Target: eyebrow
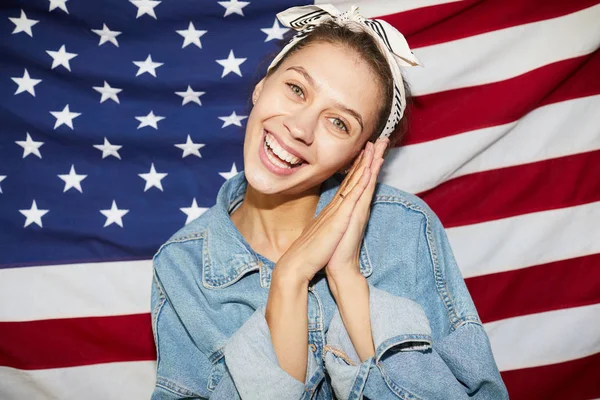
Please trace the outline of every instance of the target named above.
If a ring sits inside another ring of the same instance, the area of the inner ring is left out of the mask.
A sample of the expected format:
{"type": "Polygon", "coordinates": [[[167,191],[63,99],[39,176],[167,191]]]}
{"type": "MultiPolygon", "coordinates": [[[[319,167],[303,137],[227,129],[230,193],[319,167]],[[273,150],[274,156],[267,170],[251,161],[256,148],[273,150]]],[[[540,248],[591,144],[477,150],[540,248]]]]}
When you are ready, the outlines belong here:
{"type": "MultiPolygon", "coordinates": [[[[363,122],[361,115],[356,111],[336,101],[334,104],[337,108],[339,108],[343,110],[354,117],[359,123],[361,127],[361,131],[365,130],[364,129],[363,122]]],[[[310,85],[314,87],[319,88],[319,87],[314,80],[310,75],[303,67],[299,66],[291,66],[286,69],[289,70],[293,70],[299,73],[304,76],[304,78],[308,81],[310,85]]]]}

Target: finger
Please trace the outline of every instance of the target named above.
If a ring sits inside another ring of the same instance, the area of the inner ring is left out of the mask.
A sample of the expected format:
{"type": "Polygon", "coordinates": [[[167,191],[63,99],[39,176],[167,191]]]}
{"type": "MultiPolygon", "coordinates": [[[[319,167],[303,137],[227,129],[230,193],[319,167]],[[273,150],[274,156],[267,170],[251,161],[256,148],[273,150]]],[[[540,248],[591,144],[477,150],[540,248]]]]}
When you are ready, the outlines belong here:
{"type": "Polygon", "coordinates": [[[348,171],[345,177],[340,186],[339,190],[344,191],[348,185],[348,184],[352,179],[358,165],[359,165],[363,158],[365,149],[363,149],[360,153],[355,160],[353,164],[348,171]]]}
{"type": "MultiPolygon", "coordinates": [[[[370,177],[369,167],[366,167],[363,172],[358,182],[350,192],[346,193],[343,198],[336,193],[335,206],[331,208],[326,219],[331,221],[334,231],[343,235],[346,231],[351,221],[354,208],[363,191],[367,185],[370,177]]],[[[330,204],[334,204],[333,200],[330,204]]]]}
{"type": "Polygon", "coordinates": [[[365,214],[367,219],[376,185],[379,172],[384,161],[381,157],[376,160],[374,160],[370,168],[370,178],[367,186],[364,190],[355,208],[354,213],[357,213],[359,215],[365,214]]]}
{"type": "Polygon", "coordinates": [[[354,167],[350,174],[348,182],[344,188],[342,193],[346,194],[347,192],[352,191],[354,187],[360,179],[363,173],[365,168],[370,166],[373,158],[373,152],[374,150],[372,142],[367,142],[364,152],[360,161],[356,167],[354,167]]]}
{"type": "Polygon", "coordinates": [[[374,159],[376,159],[382,157],[384,153],[390,142],[391,141],[387,138],[383,138],[385,139],[378,139],[375,144],[376,146],[374,157],[374,159]]]}
{"type": "Polygon", "coordinates": [[[373,155],[371,161],[369,165],[371,172],[372,177],[371,177],[369,185],[366,189],[367,193],[366,192],[367,197],[371,198],[373,192],[368,189],[374,189],[376,181],[378,175],[384,160],[382,156],[389,142],[389,139],[385,139],[379,140],[374,144],[373,155]]]}
{"type": "Polygon", "coordinates": [[[351,213],[361,196],[365,189],[368,185],[371,175],[370,167],[366,166],[362,171],[362,173],[358,181],[350,191],[351,192],[346,193],[343,201],[342,206],[348,207],[348,211],[351,213]]]}
{"type": "Polygon", "coordinates": [[[336,198],[340,193],[345,195],[345,194],[350,191],[360,177],[362,173],[363,166],[365,165],[365,158],[370,148],[369,142],[367,144],[355,161],[343,181],[340,185],[336,193],[336,198]]]}
{"type": "Polygon", "coordinates": [[[371,174],[368,185],[365,189],[361,197],[358,201],[357,207],[356,209],[358,213],[368,213],[377,181],[377,178],[384,160],[382,156],[389,142],[388,138],[378,140],[375,144],[373,159],[370,166],[371,174]]]}

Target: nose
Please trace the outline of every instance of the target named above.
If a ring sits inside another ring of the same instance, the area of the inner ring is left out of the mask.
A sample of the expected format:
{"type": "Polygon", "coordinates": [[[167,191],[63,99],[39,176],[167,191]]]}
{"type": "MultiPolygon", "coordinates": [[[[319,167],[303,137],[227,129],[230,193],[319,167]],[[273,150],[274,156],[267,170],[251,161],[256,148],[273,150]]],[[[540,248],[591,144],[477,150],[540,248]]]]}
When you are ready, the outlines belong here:
{"type": "Polygon", "coordinates": [[[287,128],[293,138],[301,141],[308,145],[312,144],[314,137],[314,133],[318,119],[318,115],[310,109],[310,107],[299,109],[292,114],[288,115],[283,121],[283,125],[287,128]]]}

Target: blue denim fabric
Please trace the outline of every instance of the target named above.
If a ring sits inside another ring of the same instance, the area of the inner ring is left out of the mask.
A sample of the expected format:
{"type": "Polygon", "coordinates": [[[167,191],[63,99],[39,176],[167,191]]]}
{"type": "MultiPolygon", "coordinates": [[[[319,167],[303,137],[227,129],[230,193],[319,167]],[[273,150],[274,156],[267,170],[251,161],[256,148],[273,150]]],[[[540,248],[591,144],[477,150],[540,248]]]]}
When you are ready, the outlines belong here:
{"type": "MultiPolygon", "coordinates": [[[[152,312],[153,331],[157,352],[157,377],[152,399],[192,398],[197,399],[362,399],[507,399],[508,395],[491,351],[490,344],[455,260],[442,224],[426,203],[416,196],[384,184],[377,184],[360,256],[360,272],[368,279],[372,332],[377,355],[361,363],[345,329],[340,315],[323,274],[317,274],[309,286],[308,307],[308,363],[305,383],[298,381],[279,367],[264,314],[274,263],[252,249],[228,216],[243,200],[248,184],[242,171],[223,184],[218,193],[216,205],[176,233],[158,250],[153,259],[152,312]]],[[[340,182],[335,175],[324,183],[315,216],[331,201],[340,182]]]]}

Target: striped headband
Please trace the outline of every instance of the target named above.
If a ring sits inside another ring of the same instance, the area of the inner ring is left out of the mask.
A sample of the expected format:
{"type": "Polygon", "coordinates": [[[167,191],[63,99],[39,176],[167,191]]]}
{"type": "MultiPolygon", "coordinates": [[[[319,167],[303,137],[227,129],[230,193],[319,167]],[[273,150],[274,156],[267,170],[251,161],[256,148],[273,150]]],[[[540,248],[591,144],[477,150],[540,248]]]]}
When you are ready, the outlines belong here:
{"type": "Polygon", "coordinates": [[[396,28],[382,20],[365,18],[359,14],[357,6],[351,6],[350,10],[342,13],[337,8],[330,4],[295,6],[277,14],[278,20],[285,26],[298,31],[269,65],[268,70],[274,67],[295,44],[307,36],[315,27],[328,20],[332,20],[340,26],[346,26],[351,29],[356,27],[371,35],[384,55],[393,75],[394,89],[392,107],[385,127],[381,133],[380,138],[389,136],[397,127],[404,113],[406,105],[405,92],[400,67],[423,65],[411,51],[405,38],[396,28]]]}

